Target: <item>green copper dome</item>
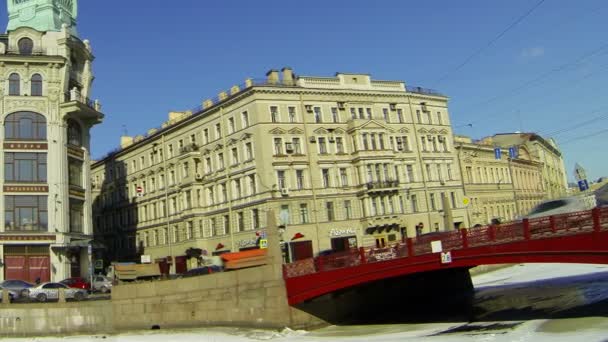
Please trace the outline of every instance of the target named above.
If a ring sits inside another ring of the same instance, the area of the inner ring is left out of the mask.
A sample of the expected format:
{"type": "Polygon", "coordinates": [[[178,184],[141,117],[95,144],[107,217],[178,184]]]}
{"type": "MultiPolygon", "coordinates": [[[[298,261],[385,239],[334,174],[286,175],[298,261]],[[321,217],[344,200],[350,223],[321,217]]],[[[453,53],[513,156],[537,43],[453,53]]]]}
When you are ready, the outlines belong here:
{"type": "Polygon", "coordinates": [[[21,27],[29,27],[42,32],[53,31],[61,31],[62,25],[66,23],[72,35],[77,35],[76,29],[77,7],[77,0],[7,0],[8,13],[9,19],[7,31],[11,31],[21,27]]]}

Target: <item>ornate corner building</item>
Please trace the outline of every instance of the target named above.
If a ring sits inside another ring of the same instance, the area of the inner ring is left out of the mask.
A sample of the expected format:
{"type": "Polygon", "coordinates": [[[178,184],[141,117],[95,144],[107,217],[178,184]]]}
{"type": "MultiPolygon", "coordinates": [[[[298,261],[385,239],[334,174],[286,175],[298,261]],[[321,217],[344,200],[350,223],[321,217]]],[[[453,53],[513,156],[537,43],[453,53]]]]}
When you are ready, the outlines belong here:
{"type": "Polygon", "coordinates": [[[107,261],[138,261],[141,254],[178,273],[197,265],[192,250],[208,256],[255,247],[266,226],[266,210],[273,209],[280,223],[286,261],[302,259],[327,250],[337,251],[364,245],[388,246],[405,237],[423,233],[469,226],[463,202],[463,190],[447,105],[448,97],[431,90],[406,86],[403,82],[373,80],[369,75],[339,73],[334,77],[296,77],[291,69],[285,67],[282,72],[271,70],[263,80],[247,80],[190,111],[170,113],[168,121],[158,128],[149,130],[145,136],[123,137],[121,147],[92,165],[95,231],[108,245],[107,261]]]}
{"type": "Polygon", "coordinates": [[[0,154],[4,167],[0,172],[1,189],[0,204],[4,209],[0,214],[4,223],[0,228],[0,279],[21,279],[29,281],[61,280],[71,276],[88,275],[90,266],[88,248],[92,240],[90,177],[90,128],[103,120],[99,102],[89,100],[93,78],[91,65],[94,58],[89,42],[81,40],[76,34],[77,0],[7,0],[9,20],[6,34],[0,35],[0,110],[2,150],[0,154]]]}

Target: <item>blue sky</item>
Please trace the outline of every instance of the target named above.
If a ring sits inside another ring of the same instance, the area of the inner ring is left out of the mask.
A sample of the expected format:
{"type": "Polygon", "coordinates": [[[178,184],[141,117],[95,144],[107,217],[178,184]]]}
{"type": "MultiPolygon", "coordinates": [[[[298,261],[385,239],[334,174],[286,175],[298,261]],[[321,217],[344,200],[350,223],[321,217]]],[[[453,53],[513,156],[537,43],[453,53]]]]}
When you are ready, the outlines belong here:
{"type": "Polygon", "coordinates": [[[81,38],[90,40],[96,56],[94,94],[104,104],[105,122],[93,129],[92,154],[96,159],[117,146],[124,126],[129,135],[143,134],[149,128],[159,126],[169,111],[189,109],[248,77],[262,77],[268,69],[290,66],[300,75],[332,76],[337,71],[370,73],[375,79],[400,79],[408,84],[438,89],[450,97],[450,113],[456,132],[478,138],[495,133],[522,130],[554,135],[565,154],[566,169],[571,175],[575,161],[585,166],[591,179],[608,175],[608,159],[604,149],[608,136],[608,21],[608,2],[601,0],[548,0],[493,44],[476,55],[462,69],[457,67],[535,5],[539,0],[490,1],[482,0],[440,1],[364,0],[253,1],[149,0],[80,1],[78,24],[81,38]],[[603,116],[590,124],[576,125],[603,116]]]}

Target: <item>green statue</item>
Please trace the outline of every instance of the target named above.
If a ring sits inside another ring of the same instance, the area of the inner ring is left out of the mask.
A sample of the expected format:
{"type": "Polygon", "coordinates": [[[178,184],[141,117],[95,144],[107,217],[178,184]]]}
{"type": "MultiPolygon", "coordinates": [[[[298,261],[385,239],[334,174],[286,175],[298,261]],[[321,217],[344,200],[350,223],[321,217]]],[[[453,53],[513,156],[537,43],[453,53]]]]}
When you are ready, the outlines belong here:
{"type": "Polygon", "coordinates": [[[66,24],[71,34],[77,36],[76,26],[77,10],[77,0],[7,0],[8,13],[9,19],[7,31],[11,31],[21,27],[29,27],[42,32],[53,31],[61,31],[62,25],[66,24]]]}

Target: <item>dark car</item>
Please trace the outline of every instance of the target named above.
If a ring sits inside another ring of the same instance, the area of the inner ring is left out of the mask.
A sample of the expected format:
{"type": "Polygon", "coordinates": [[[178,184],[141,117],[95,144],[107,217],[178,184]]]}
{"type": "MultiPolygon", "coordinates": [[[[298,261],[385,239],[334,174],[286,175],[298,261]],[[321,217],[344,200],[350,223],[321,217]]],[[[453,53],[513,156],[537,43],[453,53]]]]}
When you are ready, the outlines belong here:
{"type": "Polygon", "coordinates": [[[76,288],[85,290],[90,291],[91,289],[91,284],[86,279],[79,277],[72,277],[61,281],[60,283],[64,284],[71,288],[76,288]]]}
{"type": "Polygon", "coordinates": [[[15,293],[20,297],[27,296],[28,292],[27,293],[27,289],[31,288],[35,285],[25,281],[21,280],[5,280],[0,283],[0,289],[7,289],[14,292],[15,293]]]}
{"type": "Polygon", "coordinates": [[[205,275],[222,271],[222,268],[220,266],[212,265],[210,266],[199,267],[197,268],[191,269],[181,274],[181,278],[192,277],[194,276],[205,275]]]}

